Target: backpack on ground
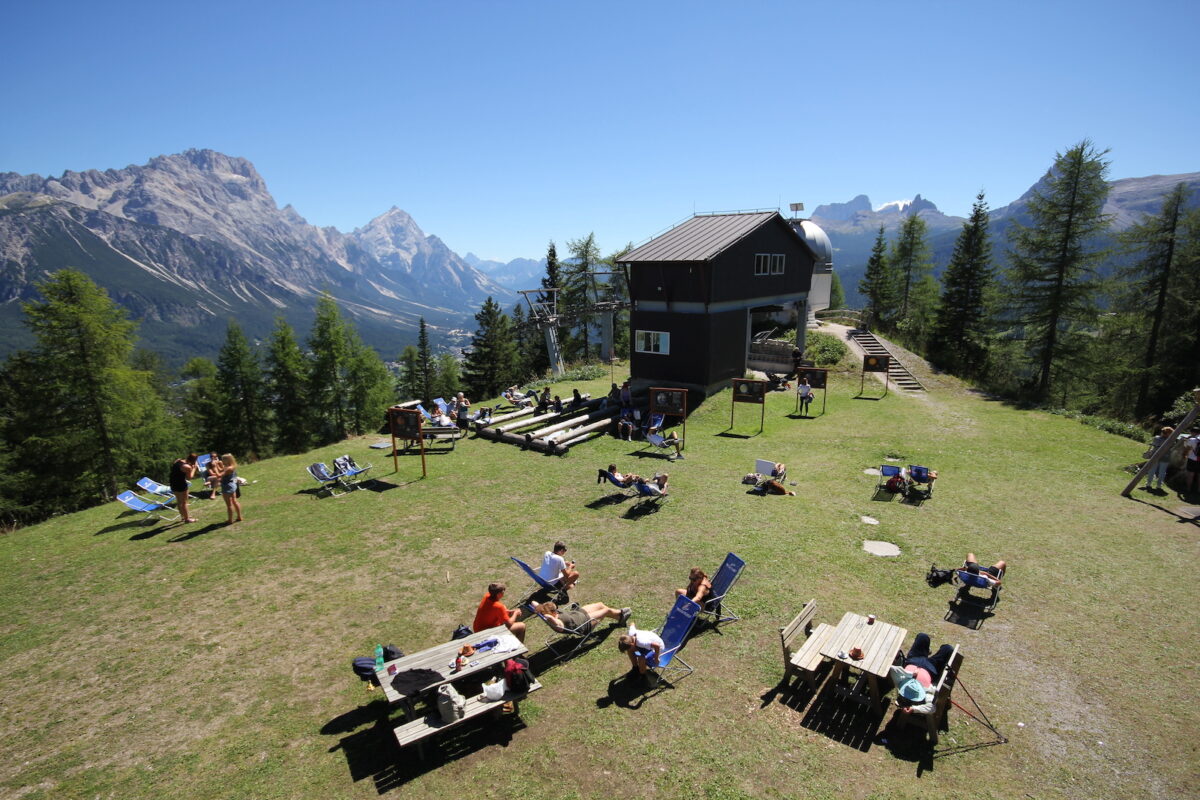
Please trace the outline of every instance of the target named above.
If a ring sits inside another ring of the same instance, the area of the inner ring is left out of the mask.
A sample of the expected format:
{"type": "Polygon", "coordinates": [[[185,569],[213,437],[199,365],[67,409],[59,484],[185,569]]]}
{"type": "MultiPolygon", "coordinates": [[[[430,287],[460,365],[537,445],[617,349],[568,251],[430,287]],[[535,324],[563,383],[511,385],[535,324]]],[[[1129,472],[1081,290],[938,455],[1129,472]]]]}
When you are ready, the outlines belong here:
{"type": "Polygon", "coordinates": [[[465,698],[456,690],[452,684],[444,684],[437,689],[437,706],[439,714],[444,722],[453,722],[465,716],[465,698]]]}
{"type": "Polygon", "coordinates": [[[364,657],[353,658],[352,667],[354,672],[362,681],[371,683],[377,687],[379,683],[375,670],[375,661],[373,657],[364,657]]]}
{"type": "Polygon", "coordinates": [[[931,564],[930,569],[925,578],[928,585],[934,588],[953,582],[955,574],[955,570],[949,569],[938,569],[935,564],[931,564]]]}
{"type": "Polygon", "coordinates": [[[453,632],[451,639],[456,640],[464,638],[471,635],[472,631],[469,627],[460,624],[453,632]]]}
{"type": "Polygon", "coordinates": [[[522,658],[510,658],[504,664],[504,680],[509,693],[524,694],[528,692],[531,685],[531,678],[528,660],[522,658]]]}

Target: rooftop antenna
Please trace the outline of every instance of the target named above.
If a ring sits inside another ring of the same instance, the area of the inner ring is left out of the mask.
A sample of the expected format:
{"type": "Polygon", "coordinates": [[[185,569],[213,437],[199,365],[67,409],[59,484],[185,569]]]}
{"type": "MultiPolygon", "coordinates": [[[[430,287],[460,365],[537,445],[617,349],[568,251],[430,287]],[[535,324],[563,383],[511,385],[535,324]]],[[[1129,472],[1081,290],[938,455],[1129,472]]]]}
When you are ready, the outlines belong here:
{"type": "Polygon", "coordinates": [[[793,215],[793,218],[798,218],[798,214],[804,210],[804,203],[799,202],[797,203],[790,203],[789,208],[793,215]]]}

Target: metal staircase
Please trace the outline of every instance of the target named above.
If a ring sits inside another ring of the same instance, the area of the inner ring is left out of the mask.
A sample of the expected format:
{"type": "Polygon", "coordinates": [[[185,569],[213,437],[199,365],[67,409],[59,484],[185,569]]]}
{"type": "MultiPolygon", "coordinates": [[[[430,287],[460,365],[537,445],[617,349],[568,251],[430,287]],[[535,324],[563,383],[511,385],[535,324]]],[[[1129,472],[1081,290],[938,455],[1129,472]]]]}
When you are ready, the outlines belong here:
{"type": "Polygon", "coordinates": [[[856,328],[849,333],[867,355],[885,355],[890,356],[888,374],[890,383],[907,391],[926,391],[925,387],[915,378],[896,356],[887,349],[874,335],[867,331],[856,328]]]}

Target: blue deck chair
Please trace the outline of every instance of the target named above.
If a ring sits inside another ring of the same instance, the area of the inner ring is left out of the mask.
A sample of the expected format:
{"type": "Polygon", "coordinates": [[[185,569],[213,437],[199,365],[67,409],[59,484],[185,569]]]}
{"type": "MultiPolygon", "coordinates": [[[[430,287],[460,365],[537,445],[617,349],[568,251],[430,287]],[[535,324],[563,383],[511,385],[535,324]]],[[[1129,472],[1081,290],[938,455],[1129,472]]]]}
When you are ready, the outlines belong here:
{"type": "Polygon", "coordinates": [[[332,496],[338,496],[346,491],[337,474],[331,471],[325,463],[321,462],[317,462],[310,465],[306,468],[307,472],[317,481],[321,484],[322,490],[327,491],[332,496]],[[343,491],[337,491],[340,487],[343,491]]]}
{"type": "MultiPolygon", "coordinates": [[[[965,564],[956,570],[955,577],[959,587],[951,603],[951,607],[965,602],[982,608],[987,611],[993,611],[998,604],[1002,583],[994,583],[986,578],[983,574],[974,574],[968,572],[965,564]],[[981,597],[971,593],[972,587],[988,592],[987,596],[981,597]]],[[[998,576],[994,576],[1002,581],[1005,570],[1001,569],[998,576]]]]}
{"type": "Polygon", "coordinates": [[[373,465],[368,463],[365,467],[358,466],[349,454],[334,459],[335,478],[348,490],[359,486],[360,477],[370,470],[373,465]]]}
{"type": "Polygon", "coordinates": [[[169,486],[154,481],[148,477],[144,477],[137,481],[136,485],[140,488],[154,496],[174,499],[174,495],[169,486]]]}
{"type": "Polygon", "coordinates": [[[607,470],[602,468],[598,469],[597,484],[606,481],[614,486],[623,493],[626,497],[634,497],[640,494],[635,484],[631,484],[627,486],[621,483],[607,470]]]}
{"type": "Polygon", "coordinates": [[[877,494],[885,489],[887,481],[896,476],[902,476],[902,469],[896,465],[885,464],[880,466],[879,470],[880,474],[875,490],[877,494]]]}
{"type": "Polygon", "coordinates": [[[664,422],[665,415],[659,411],[649,415],[643,423],[641,427],[644,434],[651,430],[660,430],[664,422]]]}
{"type": "Polygon", "coordinates": [[[910,491],[917,491],[923,493],[927,499],[932,496],[933,485],[936,478],[936,473],[926,467],[918,465],[908,465],[908,487],[910,491]],[[920,490],[919,486],[925,486],[926,488],[920,490]]]}
{"type": "Polygon", "coordinates": [[[741,618],[728,607],[725,601],[745,566],[745,561],[733,553],[729,553],[711,581],[712,588],[701,609],[700,613],[711,616],[714,625],[728,621],[737,621],[741,618]]]}
{"type": "Polygon", "coordinates": [[[510,558],[535,582],[535,587],[524,597],[518,605],[553,601],[557,604],[564,605],[570,602],[568,592],[542,578],[535,570],[526,563],[515,557],[510,558]]]}
{"type": "Polygon", "coordinates": [[[599,620],[588,620],[576,628],[570,629],[563,626],[562,630],[557,629],[549,618],[537,612],[536,607],[539,604],[529,599],[524,605],[532,615],[539,617],[553,631],[545,644],[547,648],[559,658],[567,657],[580,650],[591,637],[599,625],[599,620]]]}
{"type": "Polygon", "coordinates": [[[659,678],[664,678],[667,671],[671,671],[683,673],[682,677],[695,671],[678,654],[679,649],[683,646],[695,623],[697,617],[701,610],[699,605],[687,597],[679,596],[661,628],[657,631],[664,644],[664,648],[654,669],[659,678]]]}
{"type": "Polygon", "coordinates": [[[415,407],[422,415],[426,421],[431,423],[433,419],[431,413],[426,410],[421,404],[417,404],[415,407]]]}
{"type": "Polygon", "coordinates": [[[674,448],[674,442],[678,441],[682,445],[683,439],[668,439],[657,433],[646,433],[646,441],[656,449],[666,449],[671,451],[667,457],[671,460],[675,460],[677,457],[681,459],[684,458],[683,453],[677,453],[674,448]]]}
{"type": "Polygon", "coordinates": [[[170,504],[173,500],[162,502],[145,500],[131,491],[124,491],[115,498],[132,510],[143,512],[147,519],[155,517],[168,522],[179,520],[181,515],[174,509],[170,508],[170,504]],[[167,518],[162,512],[167,509],[175,512],[174,516],[167,518]]]}
{"type": "Polygon", "coordinates": [[[666,500],[669,495],[667,491],[658,491],[656,486],[652,487],[648,481],[637,481],[632,485],[636,492],[635,496],[639,497],[639,505],[646,503],[650,503],[656,506],[666,500]]]}
{"type": "Polygon", "coordinates": [[[449,409],[448,405],[443,398],[439,397],[432,400],[441,413],[449,415],[449,409]]]}

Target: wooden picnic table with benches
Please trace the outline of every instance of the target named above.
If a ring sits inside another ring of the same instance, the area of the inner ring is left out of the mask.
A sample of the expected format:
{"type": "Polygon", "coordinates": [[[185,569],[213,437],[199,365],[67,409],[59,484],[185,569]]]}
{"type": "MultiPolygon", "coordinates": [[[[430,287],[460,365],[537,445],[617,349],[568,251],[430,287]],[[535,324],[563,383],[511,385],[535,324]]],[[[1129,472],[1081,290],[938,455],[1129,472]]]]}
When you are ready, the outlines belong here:
{"type": "Polygon", "coordinates": [[[862,672],[857,681],[849,688],[839,686],[839,691],[843,696],[869,706],[879,715],[882,711],[879,678],[888,679],[890,668],[895,662],[908,630],[879,620],[870,623],[868,617],[847,611],[841,620],[825,640],[819,652],[834,663],[830,679],[836,682],[847,669],[862,672]],[[856,648],[862,649],[862,659],[851,659],[850,652],[856,648]],[[864,681],[869,693],[861,691],[864,681]]]}

